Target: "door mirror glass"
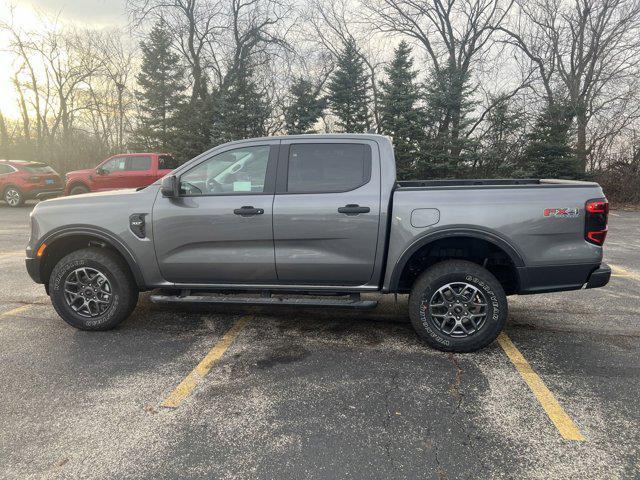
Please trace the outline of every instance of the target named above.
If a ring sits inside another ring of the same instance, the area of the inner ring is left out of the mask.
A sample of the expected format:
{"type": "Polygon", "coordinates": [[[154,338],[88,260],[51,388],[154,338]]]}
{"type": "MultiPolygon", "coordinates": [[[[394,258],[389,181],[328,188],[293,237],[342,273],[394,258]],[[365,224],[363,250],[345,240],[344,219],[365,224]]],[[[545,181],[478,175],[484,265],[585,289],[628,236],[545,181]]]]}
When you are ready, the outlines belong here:
{"type": "Polygon", "coordinates": [[[97,167],[96,169],[96,173],[99,175],[104,175],[108,173],[108,171],[101,167],[97,167]]]}
{"type": "Polygon", "coordinates": [[[161,192],[163,197],[172,198],[178,197],[178,181],[175,175],[168,175],[163,178],[161,184],[161,192]]]}

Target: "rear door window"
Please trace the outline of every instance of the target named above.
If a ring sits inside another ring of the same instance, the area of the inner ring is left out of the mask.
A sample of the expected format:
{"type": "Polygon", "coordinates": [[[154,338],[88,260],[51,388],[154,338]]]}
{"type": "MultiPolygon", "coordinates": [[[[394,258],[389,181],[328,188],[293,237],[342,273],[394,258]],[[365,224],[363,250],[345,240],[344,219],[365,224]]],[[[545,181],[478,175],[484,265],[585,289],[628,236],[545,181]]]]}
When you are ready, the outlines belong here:
{"type": "Polygon", "coordinates": [[[364,144],[331,144],[327,143],[317,144],[304,143],[290,145],[288,164],[287,193],[319,193],[342,192],[353,190],[367,183],[371,175],[371,148],[364,144]]]}
{"type": "Polygon", "coordinates": [[[146,171],[151,169],[152,160],[150,156],[132,156],[128,157],[128,161],[126,171],[146,171]]]}
{"type": "Polygon", "coordinates": [[[11,167],[9,165],[1,164],[0,165],[0,175],[4,174],[13,173],[15,170],[11,167]]]}

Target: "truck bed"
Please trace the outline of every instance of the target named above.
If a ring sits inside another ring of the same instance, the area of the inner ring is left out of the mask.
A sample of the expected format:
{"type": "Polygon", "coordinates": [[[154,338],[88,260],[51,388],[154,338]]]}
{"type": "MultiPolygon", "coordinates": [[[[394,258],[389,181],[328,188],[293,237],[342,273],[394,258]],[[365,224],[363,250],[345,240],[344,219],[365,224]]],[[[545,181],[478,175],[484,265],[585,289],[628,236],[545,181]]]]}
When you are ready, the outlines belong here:
{"type": "MultiPolygon", "coordinates": [[[[602,190],[597,183],[566,180],[527,179],[517,180],[492,179],[484,180],[467,179],[463,180],[446,180],[397,182],[392,196],[388,258],[396,260],[412,250],[412,246],[426,239],[448,239],[442,248],[458,248],[452,238],[473,236],[498,243],[502,248],[511,252],[521,281],[518,293],[533,293],[539,291],[565,290],[582,286],[591,272],[598,268],[602,260],[602,248],[585,241],[585,203],[591,199],[604,198],[602,190]],[[565,215],[557,216],[544,214],[552,210],[564,211],[565,215]]],[[[390,273],[395,265],[387,262],[385,284],[390,291],[396,287],[390,273]]]]}
{"type": "Polygon", "coordinates": [[[396,181],[396,190],[408,190],[435,189],[455,187],[488,188],[506,188],[521,187],[525,188],[540,187],[574,187],[597,186],[597,184],[592,182],[570,180],[548,179],[448,179],[444,180],[422,180],[396,181]]]}

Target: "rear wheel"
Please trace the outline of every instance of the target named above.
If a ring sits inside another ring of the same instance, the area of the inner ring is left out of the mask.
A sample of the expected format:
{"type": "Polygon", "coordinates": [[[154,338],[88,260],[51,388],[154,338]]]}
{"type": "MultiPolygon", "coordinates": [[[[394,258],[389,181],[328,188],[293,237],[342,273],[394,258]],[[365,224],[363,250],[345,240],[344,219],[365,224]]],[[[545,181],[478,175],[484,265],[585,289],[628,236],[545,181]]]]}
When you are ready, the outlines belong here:
{"type": "Polygon", "coordinates": [[[115,327],[129,316],[135,307],[138,299],[138,289],[132,276],[124,262],[115,254],[108,250],[97,248],[87,248],[70,253],[61,259],[54,268],[49,281],[49,292],[54,307],[63,320],[76,328],[84,330],[107,330],[115,327]]]}
{"type": "Polygon", "coordinates": [[[74,185],[70,190],[69,194],[72,195],[77,195],[87,193],[89,192],[89,190],[86,186],[82,185],[74,185]]]}
{"type": "Polygon", "coordinates": [[[440,350],[455,352],[468,352],[478,350],[492,343],[505,325],[508,311],[507,299],[501,284],[488,270],[474,263],[460,260],[450,260],[436,264],[424,272],[415,282],[410,295],[409,306],[411,321],[419,336],[431,346],[440,350]]]}
{"type": "Polygon", "coordinates": [[[25,199],[23,194],[18,188],[13,186],[8,186],[5,190],[3,194],[3,198],[7,204],[11,207],[18,207],[24,204],[25,199]]]}

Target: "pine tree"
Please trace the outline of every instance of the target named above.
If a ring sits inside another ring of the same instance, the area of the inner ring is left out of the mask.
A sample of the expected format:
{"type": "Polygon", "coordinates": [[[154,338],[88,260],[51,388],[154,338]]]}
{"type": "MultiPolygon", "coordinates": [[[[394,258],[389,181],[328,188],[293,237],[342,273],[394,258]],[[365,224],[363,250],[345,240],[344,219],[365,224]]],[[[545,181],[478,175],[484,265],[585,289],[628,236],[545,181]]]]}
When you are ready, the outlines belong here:
{"type": "Polygon", "coordinates": [[[491,99],[493,107],[486,116],[486,129],[483,136],[481,156],[473,176],[484,178],[493,177],[504,177],[511,176],[517,167],[517,163],[525,146],[523,112],[515,106],[513,100],[504,95],[491,99]]]}
{"type": "Polygon", "coordinates": [[[331,110],[337,118],[337,126],[345,132],[354,133],[362,133],[368,131],[371,125],[368,106],[369,100],[369,80],[365,72],[364,62],[357,50],[355,41],[351,40],[346,43],[344,50],[337,60],[337,67],[330,80],[328,86],[329,93],[328,102],[331,110]]]}
{"type": "Polygon", "coordinates": [[[528,143],[524,153],[524,173],[539,178],[576,178],[578,174],[578,164],[573,150],[570,143],[571,128],[574,116],[570,107],[565,102],[556,102],[547,105],[537,118],[534,128],[528,135],[528,143]]]}
{"type": "Polygon", "coordinates": [[[464,74],[457,67],[449,67],[444,69],[433,72],[427,84],[425,96],[426,107],[425,124],[428,130],[426,139],[422,148],[423,154],[418,167],[419,175],[428,178],[455,178],[465,174],[468,170],[467,164],[473,161],[473,156],[477,146],[475,141],[467,137],[466,133],[468,128],[472,123],[470,115],[475,105],[471,99],[473,91],[471,87],[468,74],[464,74]]]}
{"type": "Polygon", "coordinates": [[[165,22],[161,19],[152,29],[147,40],[141,42],[142,58],[141,70],[137,77],[137,81],[140,88],[136,93],[140,106],[139,126],[135,133],[133,142],[140,148],[166,151],[171,147],[174,139],[175,116],[183,101],[186,86],[184,82],[184,71],[180,64],[178,55],[171,51],[172,42],[165,22]]]}
{"type": "Polygon", "coordinates": [[[391,63],[385,70],[388,79],[380,82],[380,112],[381,132],[393,137],[397,170],[399,179],[406,179],[414,176],[416,162],[420,154],[420,146],[424,139],[423,123],[424,119],[424,113],[418,105],[421,95],[419,87],[416,83],[417,72],[413,71],[413,60],[411,56],[411,47],[403,40],[394,52],[394,57],[391,63]]]}
{"type": "Polygon", "coordinates": [[[213,100],[215,97],[215,91],[213,94],[205,93],[204,98],[200,97],[183,103],[176,113],[175,117],[176,133],[173,143],[173,148],[172,152],[177,159],[181,161],[186,161],[222,142],[217,142],[212,139],[212,135],[215,119],[213,100]]]}
{"type": "Polygon", "coordinates": [[[319,90],[310,81],[300,78],[294,81],[290,89],[291,104],[286,108],[284,116],[285,122],[285,127],[288,134],[292,134],[315,133],[314,126],[322,114],[325,107],[326,101],[319,96],[319,90]]]}
{"type": "Polygon", "coordinates": [[[271,109],[269,104],[253,78],[253,70],[247,61],[241,61],[237,67],[228,74],[225,82],[214,103],[214,113],[216,120],[214,138],[216,142],[222,142],[262,136],[266,135],[266,123],[270,116],[271,109]]]}

